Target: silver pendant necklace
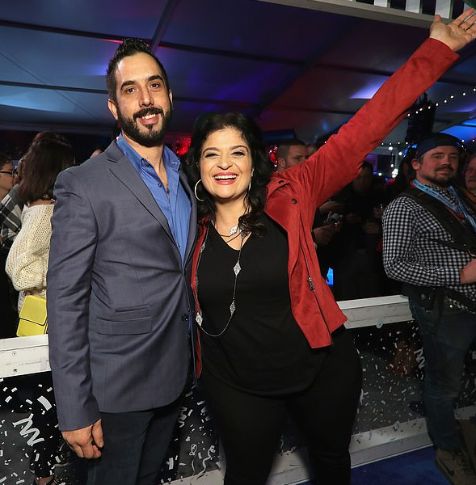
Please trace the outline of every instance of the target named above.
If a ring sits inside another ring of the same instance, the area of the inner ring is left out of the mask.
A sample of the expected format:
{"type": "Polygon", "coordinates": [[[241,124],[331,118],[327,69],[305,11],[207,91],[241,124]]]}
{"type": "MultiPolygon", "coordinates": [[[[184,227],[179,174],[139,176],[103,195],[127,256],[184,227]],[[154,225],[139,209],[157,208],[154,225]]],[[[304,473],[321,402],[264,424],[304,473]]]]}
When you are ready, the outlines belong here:
{"type": "MultiPolygon", "coordinates": [[[[245,236],[240,229],[240,231],[236,237],[241,234],[241,242],[236,263],[233,267],[234,277],[232,300],[229,306],[229,317],[223,329],[219,333],[213,334],[204,329],[203,324],[203,318],[200,306],[198,306],[195,318],[196,322],[200,328],[207,336],[216,338],[222,336],[227,330],[236,311],[236,292],[238,276],[241,270],[240,260],[245,236]]],[[[197,263],[196,278],[196,287],[197,301],[198,299],[198,292],[199,288],[198,273],[202,255],[208,239],[209,229],[208,229],[206,237],[200,249],[199,258],[197,263]]]]}
{"type": "Polygon", "coordinates": [[[240,230],[238,224],[231,227],[229,230],[228,234],[221,234],[218,230],[216,226],[216,221],[214,224],[214,227],[217,233],[223,238],[229,238],[233,236],[237,237],[241,232],[241,228],[240,230]]]}

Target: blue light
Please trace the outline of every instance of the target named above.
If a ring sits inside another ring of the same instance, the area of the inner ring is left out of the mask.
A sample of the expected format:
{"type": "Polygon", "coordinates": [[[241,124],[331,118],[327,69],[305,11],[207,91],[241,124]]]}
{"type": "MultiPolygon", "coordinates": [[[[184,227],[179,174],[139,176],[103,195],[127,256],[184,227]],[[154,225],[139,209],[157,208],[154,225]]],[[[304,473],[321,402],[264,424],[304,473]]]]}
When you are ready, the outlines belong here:
{"type": "Polygon", "coordinates": [[[331,268],[329,268],[326,278],[326,281],[328,285],[332,287],[333,285],[334,277],[333,273],[333,269],[331,268]]]}

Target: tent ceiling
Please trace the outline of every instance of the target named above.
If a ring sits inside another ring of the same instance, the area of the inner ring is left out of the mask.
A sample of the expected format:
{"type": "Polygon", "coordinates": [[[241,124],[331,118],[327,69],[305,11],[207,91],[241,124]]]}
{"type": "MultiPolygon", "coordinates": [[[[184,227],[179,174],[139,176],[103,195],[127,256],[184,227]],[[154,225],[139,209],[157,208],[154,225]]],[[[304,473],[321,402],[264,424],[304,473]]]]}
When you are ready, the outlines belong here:
{"type": "MultiPolygon", "coordinates": [[[[172,130],[178,133],[189,133],[195,116],[205,111],[243,110],[255,116],[264,130],[294,130],[298,136],[308,141],[332,131],[349,118],[396,68],[400,65],[427,35],[427,17],[422,16],[418,26],[379,20],[379,9],[371,19],[313,9],[319,1],[312,0],[312,9],[302,7],[311,4],[311,0],[291,0],[278,2],[251,0],[110,0],[73,2],[64,0],[17,1],[4,6],[0,15],[0,127],[6,129],[48,129],[95,133],[110,133],[114,121],[107,110],[104,71],[121,38],[133,36],[148,40],[167,69],[174,94],[175,106],[172,130]]],[[[467,137],[476,138],[476,47],[469,46],[460,60],[429,92],[430,99],[440,103],[436,116],[435,129],[442,130],[472,120],[463,130],[467,137]]],[[[395,142],[404,140],[406,125],[405,120],[386,140],[395,142]]]]}

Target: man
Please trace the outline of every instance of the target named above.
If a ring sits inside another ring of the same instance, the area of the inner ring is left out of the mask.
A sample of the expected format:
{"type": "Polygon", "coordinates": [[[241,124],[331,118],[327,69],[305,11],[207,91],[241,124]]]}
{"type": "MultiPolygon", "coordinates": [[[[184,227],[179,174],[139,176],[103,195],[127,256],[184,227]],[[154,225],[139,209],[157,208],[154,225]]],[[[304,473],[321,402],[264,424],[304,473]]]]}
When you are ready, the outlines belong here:
{"type": "Polygon", "coordinates": [[[382,232],[381,215],[384,196],[375,186],[375,178],[373,174],[373,165],[368,161],[364,161],[357,177],[334,197],[335,201],[341,203],[344,216],[342,229],[335,241],[334,294],[337,300],[347,300],[385,295],[385,277],[382,262],[381,246],[382,232]]]}
{"type": "MultiPolygon", "coordinates": [[[[335,205],[332,201],[328,201],[316,211],[312,233],[315,244],[318,251],[321,272],[325,279],[330,266],[331,254],[329,246],[335,235],[341,228],[340,218],[335,214],[336,218],[332,219],[324,220],[324,216],[328,216],[339,204],[335,205]]],[[[277,171],[282,171],[297,165],[303,162],[310,156],[307,145],[299,139],[294,139],[281,142],[278,146],[276,151],[277,171]]]]}
{"type": "Polygon", "coordinates": [[[305,143],[298,139],[293,139],[284,141],[279,144],[276,152],[277,168],[278,171],[286,169],[299,164],[303,162],[308,157],[307,152],[307,148],[305,143]]]}
{"type": "Polygon", "coordinates": [[[56,198],[48,275],[48,307],[50,355],[60,428],[66,441],[79,456],[88,459],[88,485],[113,485],[155,484],[176,420],[180,398],[186,382],[189,364],[188,322],[191,309],[188,291],[188,269],[196,228],[195,202],[176,157],[162,142],[172,109],[172,96],[164,67],[143,42],[129,39],[120,46],[108,65],[107,78],[109,95],[108,106],[123,131],[105,151],[81,165],[63,172],[58,179],[55,192],[56,198]]]}
{"type": "Polygon", "coordinates": [[[0,201],[6,196],[13,186],[14,184],[15,173],[13,167],[12,161],[4,154],[0,154],[0,201]]]}
{"type": "MultiPolygon", "coordinates": [[[[471,485],[476,483],[476,475],[470,464],[459,433],[453,407],[460,389],[465,356],[476,334],[476,215],[474,206],[453,186],[459,163],[459,140],[449,135],[435,134],[419,143],[412,166],[416,173],[413,189],[401,195],[390,204],[384,214],[383,224],[384,234],[384,266],[389,277],[404,282],[404,293],[408,295],[411,311],[420,328],[426,364],[423,394],[429,433],[436,447],[436,463],[453,484],[471,485]]],[[[475,450],[467,450],[474,455],[475,450]]]]}
{"type": "MultiPolygon", "coordinates": [[[[298,139],[282,141],[278,146],[276,151],[277,171],[281,171],[297,165],[305,161],[312,153],[308,154],[308,147],[305,143],[298,139]]],[[[320,207],[316,215],[313,232],[313,236],[315,241],[318,246],[327,246],[331,241],[336,232],[340,229],[339,218],[329,221],[324,222],[322,217],[332,213],[336,209],[340,209],[340,205],[328,200],[324,205],[320,207]]]]}
{"type": "Polygon", "coordinates": [[[15,180],[15,172],[12,163],[8,156],[0,152],[0,306],[2,309],[2,322],[0,326],[0,338],[11,338],[16,336],[16,330],[18,323],[18,316],[16,310],[15,292],[8,277],[5,272],[5,266],[8,253],[13,241],[21,226],[21,206],[18,196],[18,185],[14,186],[15,180]]]}

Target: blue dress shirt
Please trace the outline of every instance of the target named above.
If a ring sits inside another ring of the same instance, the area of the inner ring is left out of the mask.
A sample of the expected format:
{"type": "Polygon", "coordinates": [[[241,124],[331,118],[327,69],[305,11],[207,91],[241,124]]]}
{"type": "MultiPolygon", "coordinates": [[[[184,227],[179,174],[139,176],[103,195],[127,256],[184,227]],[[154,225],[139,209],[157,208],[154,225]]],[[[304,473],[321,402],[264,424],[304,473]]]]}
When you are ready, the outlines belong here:
{"type": "Polygon", "coordinates": [[[180,253],[183,263],[188,239],[191,210],[191,203],[188,196],[179,179],[180,160],[168,147],[164,146],[163,157],[163,162],[166,170],[168,182],[168,191],[164,186],[150,163],[133,149],[122,135],[118,136],[116,141],[118,146],[131,163],[151,193],[168,222],[169,227],[180,253]]]}

